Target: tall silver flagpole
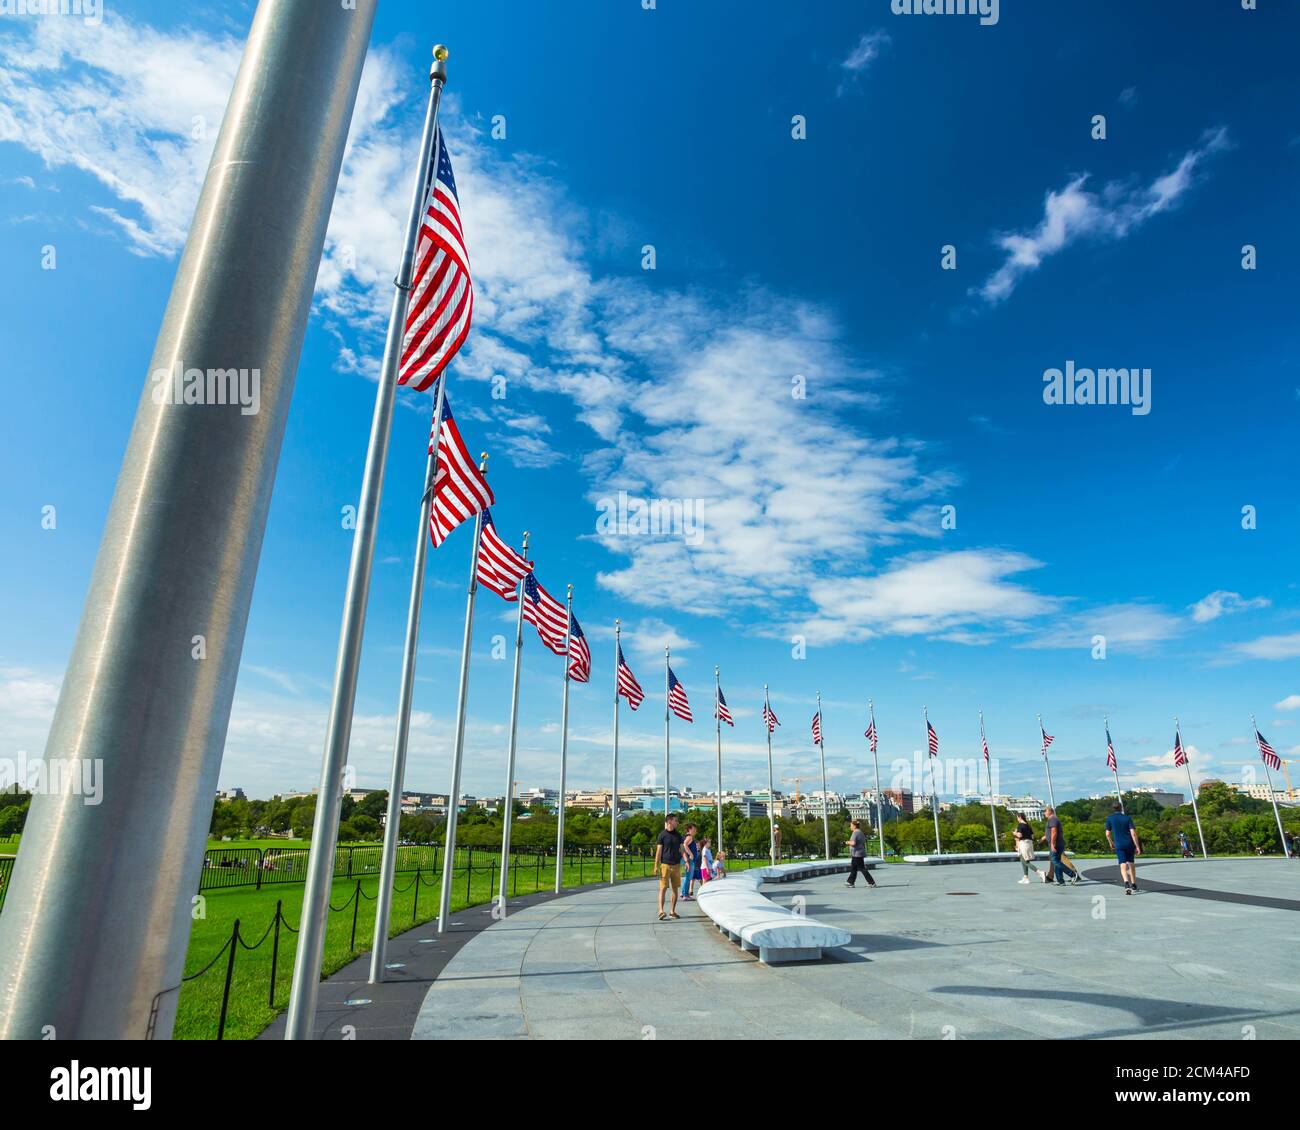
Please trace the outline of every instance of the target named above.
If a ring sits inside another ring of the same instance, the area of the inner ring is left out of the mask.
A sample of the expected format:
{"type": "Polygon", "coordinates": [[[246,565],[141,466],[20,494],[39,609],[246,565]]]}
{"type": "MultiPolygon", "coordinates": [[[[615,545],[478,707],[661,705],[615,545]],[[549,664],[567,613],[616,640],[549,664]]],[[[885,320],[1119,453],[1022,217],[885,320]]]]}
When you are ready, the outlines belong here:
{"type": "Polygon", "coordinates": [[[883,797],[881,791],[878,756],[876,747],[878,743],[878,735],[874,723],[874,706],[873,701],[869,699],[869,704],[871,731],[875,736],[870,743],[874,763],[877,804],[878,832],[880,856],[883,862],[885,858],[885,844],[883,832],[883,797]]]}
{"type": "Polygon", "coordinates": [[[272,489],[328,220],[375,10],[374,0],[363,0],[351,10],[299,0],[258,5],[162,320],[116,486],[47,741],[47,755],[74,767],[101,766],[108,787],[98,805],[69,790],[34,794],[0,924],[0,1035],[5,1039],[165,1039],[171,1036],[201,867],[272,489]],[[249,415],[242,404],[188,405],[160,393],[159,376],[191,369],[246,367],[260,373],[260,410],[249,415]]]}
{"type": "Polygon", "coordinates": [[[286,1023],[285,1039],[311,1039],[334,868],[343,773],[348,752],[371,570],[391,427],[414,253],[425,202],[424,194],[443,86],[446,78],[446,48],[436,47],[430,73],[431,86],[421,141],[417,178],[410,202],[401,264],[394,282],[395,289],[378,384],[346,587],[331,704],[304,891],[301,921],[286,1023]]]}
{"type": "Polygon", "coordinates": [[[926,725],[926,751],[929,764],[931,780],[931,803],[936,840],[936,854],[941,854],[941,846],[936,786],[935,769],[934,765],[935,755],[929,751],[929,735],[928,708],[923,708],[926,725]]]}
{"type": "Polygon", "coordinates": [[[557,855],[555,889],[556,894],[561,892],[563,883],[566,785],[567,770],[568,712],[570,678],[569,673],[571,645],[573,585],[568,584],[566,599],[566,629],[564,659],[564,676],[561,726],[562,730],[557,830],[557,855]]]}
{"type": "Polygon", "coordinates": [[[1280,817],[1275,792],[1272,785],[1271,773],[1268,761],[1264,760],[1262,751],[1258,749],[1259,744],[1258,731],[1255,717],[1252,713],[1251,718],[1252,729],[1257,748],[1261,755],[1265,768],[1270,797],[1285,856],[1289,861],[1291,854],[1286,839],[1285,832],[1280,817]]]}
{"type": "MultiPolygon", "coordinates": [[[[1117,765],[1117,756],[1115,762],[1115,766],[1112,770],[1115,781],[1117,800],[1123,813],[1125,810],[1118,772],[1117,765]]],[[[1108,754],[1113,747],[1109,734],[1108,716],[1104,716],[1104,724],[1108,739],[1108,754]]]]}
{"type": "Polygon", "coordinates": [[[384,981],[386,954],[398,841],[400,837],[401,800],[406,763],[428,544],[430,534],[428,529],[441,435],[440,425],[447,375],[445,371],[438,383],[432,427],[432,448],[428,457],[420,508],[399,687],[397,726],[391,772],[370,971],[369,983],[384,981]]]}
{"type": "MultiPolygon", "coordinates": [[[[514,780],[516,760],[518,711],[522,648],[522,633],[524,598],[524,578],[518,584],[517,597],[518,605],[511,707],[506,789],[505,795],[498,906],[503,916],[506,910],[510,865],[510,854],[514,796],[514,780]]],[[[521,556],[526,559],[530,535],[528,531],[523,533],[521,556]]]]}
{"type": "Polygon", "coordinates": [[[716,768],[717,772],[716,783],[716,801],[717,809],[716,813],[717,839],[714,850],[715,855],[723,849],[722,777],[721,719],[719,705],[721,699],[720,684],[720,668],[715,665],[715,713],[717,753],[716,768]]]}
{"type": "MultiPolygon", "coordinates": [[[[986,774],[988,779],[989,789],[989,801],[991,821],[995,847],[995,852],[1000,851],[1000,844],[998,836],[993,788],[991,776],[991,762],[986,752],[985,754],[986,774]]],[[[988,750],[982,709],[979,713],[982,751],[988,750]]]]}
{"type": "Polygon", "coordinates": [[[774,866],[778,863],[777,856],[775,830],[775,802],[772,753],[772,726],[768,716],[770,712],[770,701],[768,691],[768,684],[764,684],[765,701],[764,724],[767,731],[767,759],[769,794],[769,800],[768,804],[769,814],[770,854],[774,866]]]}
{"type": "Polygon", "coordinates": [[[1036,716],[1040,727],[1040,741],[1042,745],[1041,751],[1044,761],[1049,792],[1049,804],[1055,809],[1054,793],[1050,768],[1050,763],[1047,751],[1047,744],[1045,738],[1045,731],[1041,719],[1041,715],[1036,716]]]}
{"type": "Polygon", "coordinates": [[[828,811],[828,798],[824,751],[824,720],[822,716],[822,709],[820,692],[817,692],[817,714],[821,739],[818,743],[820,762],[822,793],[825,858],[830,860],[829,822],[828,811]]]}
{"type": "Polygon", "coordinates": [[[670,729],[669,684],[670,654],[669,647],[665,646],[664,652],[665,658],[665,740],[664,763],[664,784],[665,820],[669,814],[670,808],[670,729]]]}
{"type": "Polygon", "coordinates": [[[1190,771],[1190,761],[1185,747],[1181,745],[1181,735],[1178,717],[1175,717],[1177,745],[1182,749],[1184,760],[1184,767],[1187,774],[1194,815],[1198,831],[1198,837],[1201,843],[1203,859],[1207,859],[1208,855],[1201,825],[1195,790],[1190,771]]]}
{"type": "MultiPolygon", "coordinates": [[[[444,855],[437,932],[444,933],[449,922],[452,886],[456,849],[456,841],[467,710],[468,686],[472,649],[472,634],[477,581],[477,571],[484,512],[480,508],[475,518],[469,576],[455,727],[451,782],[448,798],[444,838],[444,855]]],[[[482,452],[479,471],[486,474],[487,454],[482,452]]]]}
{"type": "Polygon", "coordinates": [[[617,882],[617,830],[618,808],[618,762],[619,716],[620,711],[618,683],[619,669],[619,658],[621,654],[621,634],[620,619],[615,619],[615,635],[616,649],[614,671],[614,710],[611,797],[610,864],[610,884],[617,882]]]}

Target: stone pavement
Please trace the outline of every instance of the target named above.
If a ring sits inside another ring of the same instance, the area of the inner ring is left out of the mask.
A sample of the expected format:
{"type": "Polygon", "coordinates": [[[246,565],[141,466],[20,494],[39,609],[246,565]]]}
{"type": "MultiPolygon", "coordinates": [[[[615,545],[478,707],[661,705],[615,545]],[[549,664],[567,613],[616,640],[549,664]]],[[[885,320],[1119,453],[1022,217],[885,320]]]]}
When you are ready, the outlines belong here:
{"type": "Polygon", "coordinates": [[[1081,860],[1088,883],[1066,888],[1018,885],[1019,867],[1003,863],[953,867],[888,866],[875,871],[879,887],[848,889],[838,876],[764,888],[780,905],[801,898],[808,914],[850,931],[853,941],[814,963],[766,968],[723,938],[693,903],[680,904],[681,921],[655,922],[653,882],[643,881],[591,889],[524,908],[477,933],[452,956],[430,987],[415,1020],[413,1038],[761,1039],[766,1038],[976,1038],[1243,1039],[1300,1039],[1300,863],[1267,859],[1140,862],[1141,894],[1127,897],[1114,882],[1115,866],[1081,860]]]}

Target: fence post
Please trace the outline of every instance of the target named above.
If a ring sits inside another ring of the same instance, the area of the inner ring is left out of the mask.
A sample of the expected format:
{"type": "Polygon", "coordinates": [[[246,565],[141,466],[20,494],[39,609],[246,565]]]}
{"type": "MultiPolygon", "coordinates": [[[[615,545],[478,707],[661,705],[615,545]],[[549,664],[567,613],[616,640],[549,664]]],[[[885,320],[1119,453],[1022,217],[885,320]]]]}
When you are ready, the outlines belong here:
{"type": "Polygon", "coordinates": [[[268,1006],[274,1009],[274,1002],[280,933],[280,925],[282,914],[282,900],[277,900],[273,930],[274,934],[271,962],[270,987],[268,999],[268,1006]]]}
{"type": "Polygon", "coordinates": [[[352,929],[350,947],[350,952],[355,952],[355,942],[357,923],[361,898],[361,880],[357,878],[354,894],[354,913],[352,923],[352,929]]]}
{"type": "Polygon", "coordinates": [[[535,884],[534,890],[535,892],[539,889],[540,885],[541,855],[539,854],[535,857],[536,861],[535,884]]]}
{"type": "Polygon", "coordinates": [[[239,936],[240,922],[238,918],[234,921],[230,943],[230,950],[223,992],[219,1021],[217,1039],[219,1041],[223,1040],[237,947],[239,943],[239,936]]]}
{"type": "Polygon", "coordinates": [[[415,925],[418,915],[418,899],[421,876],[421,871],[417,868],[414,890],[412,926],[415,925]]]}
{"type": "Polygon", "coordinates": [[[468,907],[471,902],[471,887],[473,866],[472,862],[473,850],[471,847],[467,852],[466,883],[466,906],[468,907]]]}
{"type": "Polygon", "coordinates": [[[260,891],[261,886],[264,858],[264,849],[257,848],[258,857],[256,865],[257,869],[257,873],[255,889],[260,891]]]}
{"type": "Polygon", "coordinates": [[[353,856],[353,850],[351,847],[346,847],[347,857],[346,877],[353,878],[352,862],[353,856]]]}

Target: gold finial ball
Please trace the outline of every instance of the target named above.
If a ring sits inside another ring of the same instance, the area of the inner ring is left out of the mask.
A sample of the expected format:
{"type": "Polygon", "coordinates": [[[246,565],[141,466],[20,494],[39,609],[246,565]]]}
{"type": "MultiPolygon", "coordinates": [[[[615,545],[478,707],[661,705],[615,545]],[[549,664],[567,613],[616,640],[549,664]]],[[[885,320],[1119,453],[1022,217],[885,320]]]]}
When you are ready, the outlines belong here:
{"type": "Polygon", "coordinates": [[[438,61],[446,61],[449,56],[449,49],[444,45],[440,44],[433,47],[433,57],[438,61]]]}

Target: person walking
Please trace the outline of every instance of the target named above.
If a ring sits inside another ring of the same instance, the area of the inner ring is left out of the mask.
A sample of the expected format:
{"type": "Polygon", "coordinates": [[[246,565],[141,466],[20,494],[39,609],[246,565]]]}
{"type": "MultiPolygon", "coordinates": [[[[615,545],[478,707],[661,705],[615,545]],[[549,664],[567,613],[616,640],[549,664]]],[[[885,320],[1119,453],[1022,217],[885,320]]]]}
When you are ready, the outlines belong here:
{"type": "Polygon", "coordinates": [[[677,814],[669,814],[665,819],[664,828],[657,837],[654,862],[655,870],[659,877],[658,906],[658,921],[665,920],[665,892],[671,890],[671,903],[667,917],[678,920],[679,916],[676,911],[682,854],[683,837],[677,832],[677,814]]]}
{"type": "Polygon", "coordinates": [[[682,852],[682,867],[681,896],[684,901],[694,901],[691,892],[693,879],[697,873],[699,854],[699,846],[696,840],[696,827],[693,823],[686,826],[682,852]]]}
{"type": "Polygon", "coordinates": [[[1121,805],[1116,803],[1111,814],[1105,822],[1105,833],[1108,842],[1116,854],[1126,896],[1137,892],[1135,864],[1135,856],[1141,854],[1139,839],[1132,818],[1123,811],[1121,805]]]}
{"type": "MultiPolygon", "coordinates": [[[[1044,811],[1046,819],[1044,840],[1049,852],[1050,870],[1045,882],[1050,883],[1054,881],[1061,886],[1065,886],[1067,869],[1063,861],[1064,852],[1066,847],[1062,825],[1053,807],[1047,807],[1044,811]]],[[[1070,882],[1077,884],[1079,880],[1078,872],[1074,871],[1070,882]]]]}
{"type": "Polygon", "coordinates": [[[866,839],[859,820],[853,820],[851,824],[852,830],[850,837],[846,842],[850,849],[850,869],[846,884],[851,888],[855,886],[855,879],[859,872],[863,875],[869,887],[874,888],[876,885],[870,871],[865,867],[866,839]]]}
{"type": "Polygon", "coordinates": [[[1013,834],[1023,873],[1020,884],[1030,884],[1029,873],[1031,869],[1045,882],[1044,873],[1037,867],[1035,861],[1034,834],[1031,826],[1023,813],[1016,813],[1017,822],[1013,834]]]}

